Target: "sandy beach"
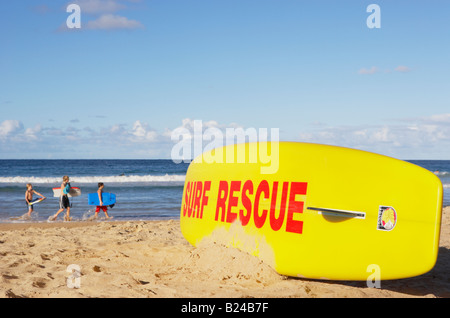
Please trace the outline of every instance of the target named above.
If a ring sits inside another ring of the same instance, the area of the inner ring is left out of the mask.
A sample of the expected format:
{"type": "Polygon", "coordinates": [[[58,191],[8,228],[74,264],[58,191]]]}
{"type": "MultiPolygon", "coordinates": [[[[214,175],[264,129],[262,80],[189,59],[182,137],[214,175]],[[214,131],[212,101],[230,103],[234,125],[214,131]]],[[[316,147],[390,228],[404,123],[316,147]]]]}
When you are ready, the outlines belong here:
{"type": "Polygon", "coordinates": [[[290,297],[313,298],[371,298],[450,297],[450,207],[446,207],[443,212],[439,254],[436,266],[429,272],[418,277],[389,281],[382,281],[380,289],[367,287],[365,282],[353,282],[319,281],[286,277],[279,275],[267,265],[245,253],[213,244],[195,248],[184,239],[179,228],[179,221],[97,222],[0,224],[0,298],[85,298],[89,297],[112,298],[148,298],[239,298],[246,297],[267,298],[290,297]],[[80,270],[81,276],[77,278],[70,269],[74,267],[80,270]]]}

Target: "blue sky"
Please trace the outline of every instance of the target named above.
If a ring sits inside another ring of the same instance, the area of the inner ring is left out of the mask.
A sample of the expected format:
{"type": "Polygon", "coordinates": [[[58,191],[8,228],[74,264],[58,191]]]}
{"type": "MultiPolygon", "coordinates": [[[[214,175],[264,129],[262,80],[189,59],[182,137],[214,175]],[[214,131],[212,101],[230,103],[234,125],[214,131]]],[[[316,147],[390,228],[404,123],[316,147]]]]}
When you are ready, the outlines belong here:
{"type": "Polygon", "coordinates": [[[22,1],[2,1],[0,6],[0,158],[169,158],[174,143],[169,136],[178,127],[191,128],[194,120],[202,120],[206,127],[215,127],[224,131],[228,127],[280,128],[280,140],[314,142],[357,148],[404,159],[450,159],[450,1],[375,1],[225,0],[26,0],[22,1]],[[67,29],[66,21],[70,14],[65,9],[73,2],[81,7],[81,29],[67,29]],[[366,21],[370,14],[365,10],[372,3],[381,8],[381,28],[368,28],[366,21]]]}

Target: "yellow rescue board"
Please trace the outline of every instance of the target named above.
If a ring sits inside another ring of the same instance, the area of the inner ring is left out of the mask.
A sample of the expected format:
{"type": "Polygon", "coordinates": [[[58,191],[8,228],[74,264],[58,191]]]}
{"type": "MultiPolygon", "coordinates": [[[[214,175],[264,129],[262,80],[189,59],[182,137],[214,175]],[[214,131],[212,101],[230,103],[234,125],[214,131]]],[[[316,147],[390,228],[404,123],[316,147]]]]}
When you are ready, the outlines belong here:
{"type": "Polygon", "coordinates": [[[212,241],[238,248],[258,257],[283,275],[319,279],[342,280],[396,279],[420,275],[432,269],[437,259],[440,230],[443,191],[441,182],[432,172],[407,162],[376,154],[358,150],[332,146],[303,143],[280,142],[276,143],[253,143],[228,146],[207,152],[195,159],[188,168],[183,195],[180,218],[182,234],[191,244],[197,246],[203,241],[212,241]]]}

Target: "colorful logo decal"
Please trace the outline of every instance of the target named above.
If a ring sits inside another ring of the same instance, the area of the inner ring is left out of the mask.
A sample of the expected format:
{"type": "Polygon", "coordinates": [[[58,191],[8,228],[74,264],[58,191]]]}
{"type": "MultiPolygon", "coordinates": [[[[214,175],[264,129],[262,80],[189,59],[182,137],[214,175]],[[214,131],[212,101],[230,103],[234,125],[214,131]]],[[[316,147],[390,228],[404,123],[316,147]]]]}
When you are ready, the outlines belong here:
{"type": "Polygon", "coordinates": [[[380,206],[379,209],[378,220],[378,224],[377,229],[379,230],[390,231],[395,227],[397,220],[397,214],[394,208],[393,207],[385,206],[380,206]]]}

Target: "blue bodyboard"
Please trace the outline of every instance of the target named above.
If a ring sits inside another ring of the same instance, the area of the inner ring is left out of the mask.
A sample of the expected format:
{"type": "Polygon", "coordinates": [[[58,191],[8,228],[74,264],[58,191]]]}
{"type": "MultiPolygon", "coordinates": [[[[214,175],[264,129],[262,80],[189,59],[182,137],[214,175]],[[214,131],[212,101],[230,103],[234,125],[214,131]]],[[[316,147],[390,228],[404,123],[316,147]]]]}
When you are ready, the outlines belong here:
{"type": "MultiPolygon", "coordinates": [[[[102,193],[102,196],[103,206],[107,206],[112,205],[116,203],[116,195],[112,193],[102,193]]],[[[98,194],[99,193],[90,193],[88,196],[88,203],[89,205],[98,206],[100,205],[98,194]]]]}

